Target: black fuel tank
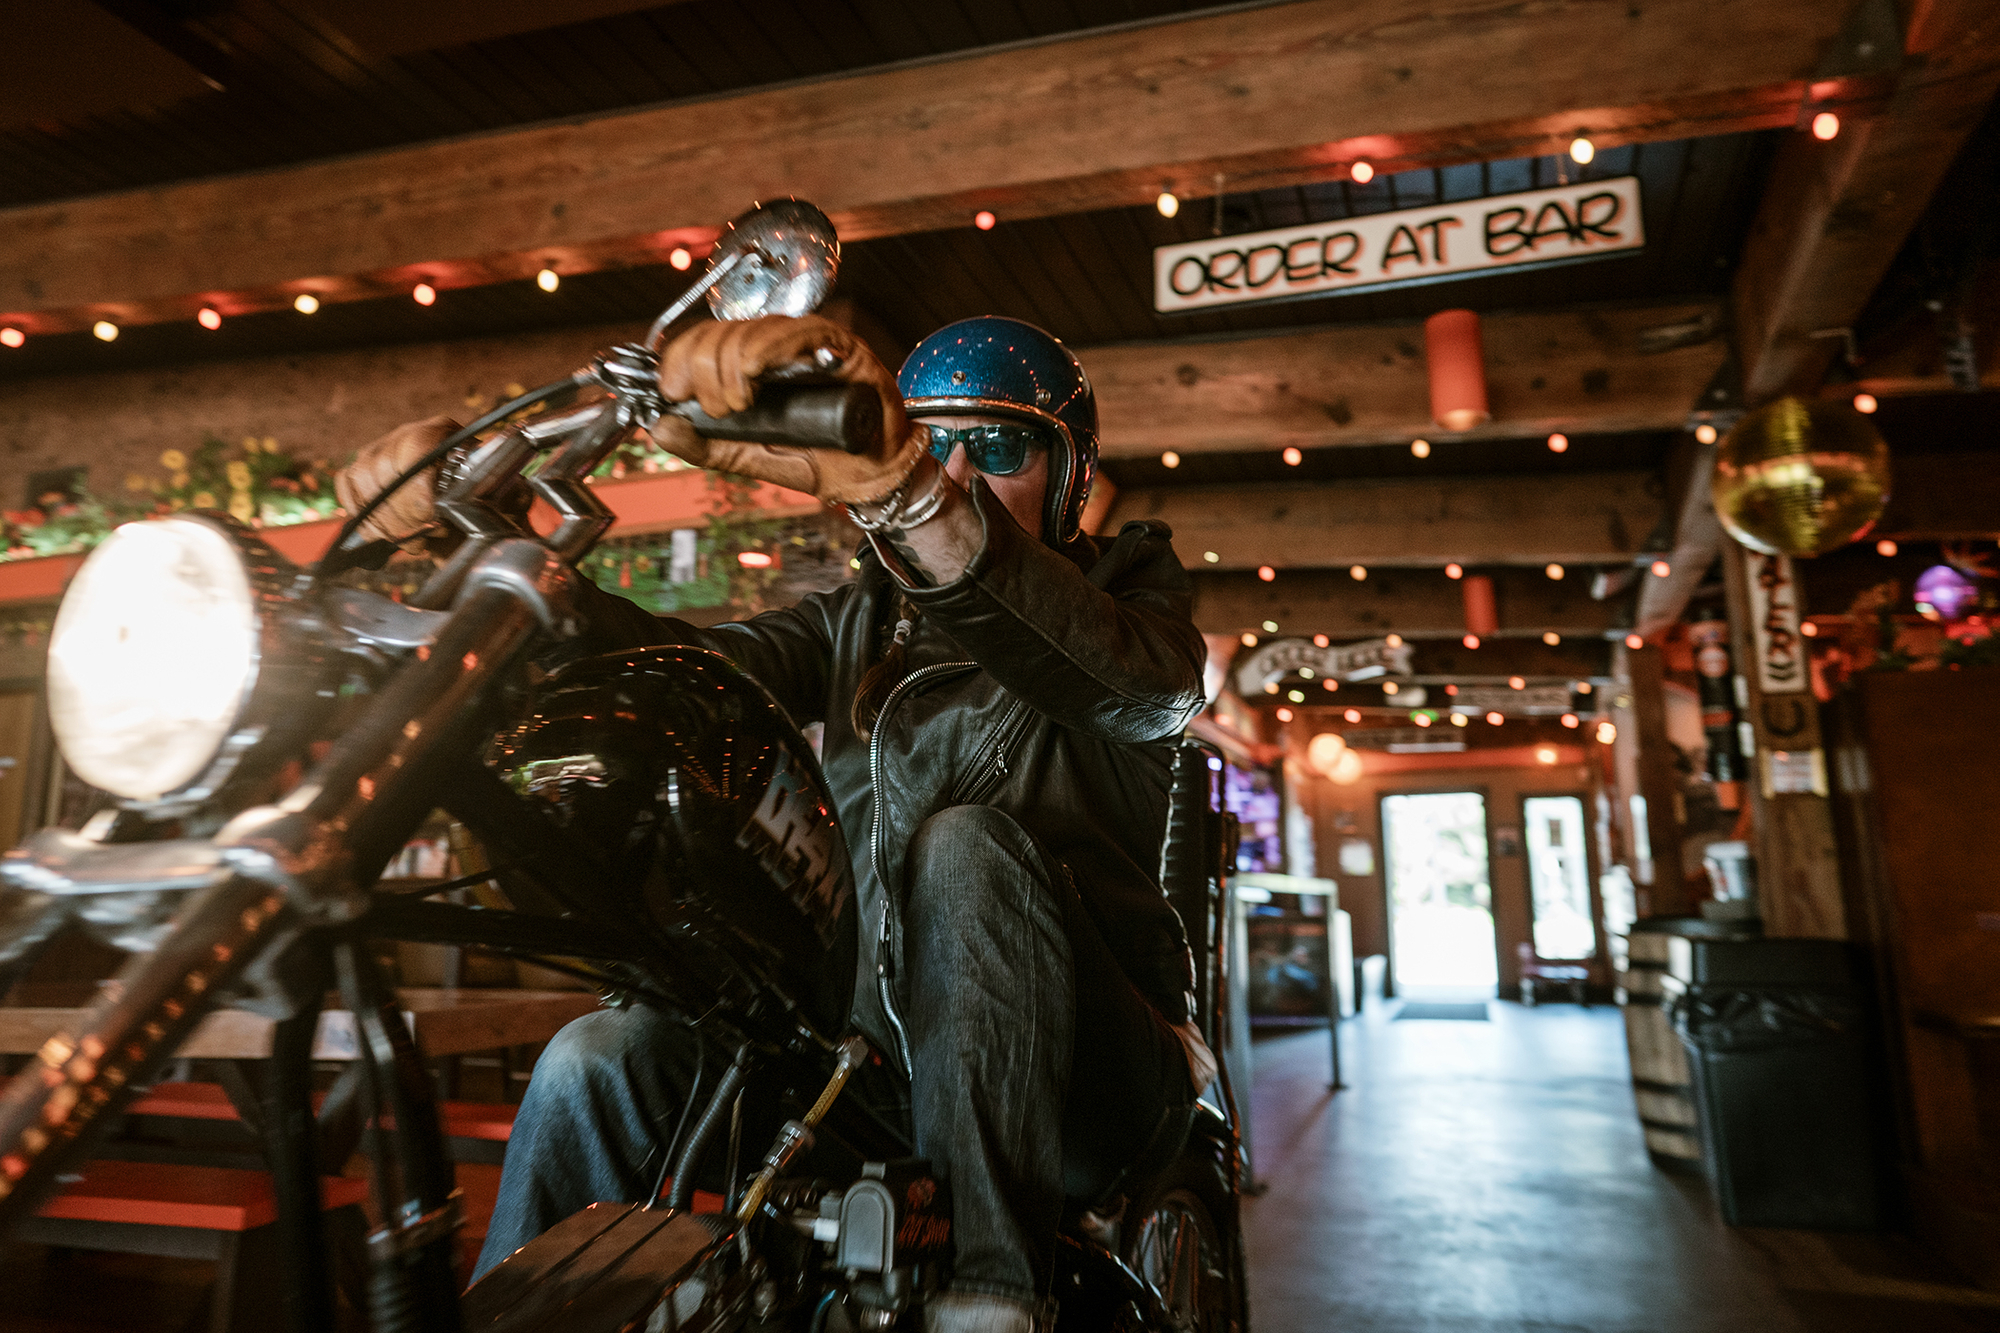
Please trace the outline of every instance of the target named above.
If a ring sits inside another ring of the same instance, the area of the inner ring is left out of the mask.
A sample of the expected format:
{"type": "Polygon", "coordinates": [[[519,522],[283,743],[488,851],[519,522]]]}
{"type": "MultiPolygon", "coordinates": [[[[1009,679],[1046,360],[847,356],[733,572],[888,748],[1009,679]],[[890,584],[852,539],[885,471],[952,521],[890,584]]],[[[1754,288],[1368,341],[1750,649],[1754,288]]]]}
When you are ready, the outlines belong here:
{"type": "Polygon", "coordinates": [[[857,945],[848,847],[810,746],[764,688],[725,658],[699,648],[669,646],[586,659],[566,667],[541,685],[528,720],[498,738],[492,755],[517,791],[550,805],[560,820],[604,850],[618,869],[603,891],[615,897],[611,908],[644,915],[673,945],[681,984],[698,981],[731,1005],[778,996],[822,1036],[837,1036],[847,1024],[857,945]]]}

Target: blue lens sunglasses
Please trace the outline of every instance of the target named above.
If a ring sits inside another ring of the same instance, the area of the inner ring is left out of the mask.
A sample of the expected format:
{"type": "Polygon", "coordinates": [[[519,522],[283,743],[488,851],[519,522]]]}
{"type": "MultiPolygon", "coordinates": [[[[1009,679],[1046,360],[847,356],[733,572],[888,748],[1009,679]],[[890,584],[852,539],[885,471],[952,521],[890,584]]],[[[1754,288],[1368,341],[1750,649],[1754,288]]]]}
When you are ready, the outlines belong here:
{"type": "Polygon", "coordinates": [[[1005,476],[1020,472],[1027,464],[1031,449],[1046,448],[1048,438],[1040,429],[1024,425],[985,424],[957,429],[930,424],[930,453],[941,463],[948,462],[955,446],[962,445],[971,464],[978,472],[990,476],[1005,476]]]}

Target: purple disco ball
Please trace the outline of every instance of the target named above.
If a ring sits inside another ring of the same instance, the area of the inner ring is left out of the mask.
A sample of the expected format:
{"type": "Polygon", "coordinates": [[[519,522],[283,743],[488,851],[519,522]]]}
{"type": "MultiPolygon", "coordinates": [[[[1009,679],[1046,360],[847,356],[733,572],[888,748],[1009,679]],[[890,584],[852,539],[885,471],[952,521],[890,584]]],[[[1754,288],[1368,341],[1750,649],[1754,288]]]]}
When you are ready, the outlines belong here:
{"type": "Polygon", "coordinates": [[[1951,566],[1941,564],[1927,568],[1917,578],[1913,591],[1916,610],[1927,619],[1948,622],[1955,621],[1976,604],[1978,593],[1976,584],[1951,566]]]}

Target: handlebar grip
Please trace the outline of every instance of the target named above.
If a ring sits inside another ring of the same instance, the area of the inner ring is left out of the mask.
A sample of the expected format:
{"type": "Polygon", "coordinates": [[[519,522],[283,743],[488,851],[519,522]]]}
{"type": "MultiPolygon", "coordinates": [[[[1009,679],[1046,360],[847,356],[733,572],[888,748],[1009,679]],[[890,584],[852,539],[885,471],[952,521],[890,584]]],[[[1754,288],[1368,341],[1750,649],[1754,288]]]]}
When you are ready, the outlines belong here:
{"type": "Polygon", "coordinates": [[[793,384],[769,381],[759,386],[756,400],[748,409],[719,419],[708,416],[695,402],[671,405],[666,410],[687,420],[702,435],[712,438],[863,453],[878,444],[884,423],[878,390],[863,384],[793,384]]]}

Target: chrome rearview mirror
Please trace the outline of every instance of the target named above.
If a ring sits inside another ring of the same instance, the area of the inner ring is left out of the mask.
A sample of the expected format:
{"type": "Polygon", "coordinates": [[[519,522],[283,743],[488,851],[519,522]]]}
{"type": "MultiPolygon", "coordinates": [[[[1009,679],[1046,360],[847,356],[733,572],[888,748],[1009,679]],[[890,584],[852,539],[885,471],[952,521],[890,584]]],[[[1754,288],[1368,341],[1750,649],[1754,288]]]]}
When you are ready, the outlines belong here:
{"type": "Polygon", "coordinates": [[[800,316],[815,310],[831,292],[839,268],[840,244],[833,224],[817,207],[795,198],[755,207],[728,223],[702,277],[653,323],[646,345],[656,349],[667,328],[704,294],[716,319],[743,321],[770,315],[800,316]]]}

